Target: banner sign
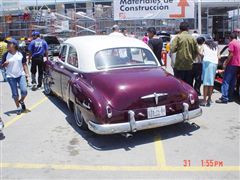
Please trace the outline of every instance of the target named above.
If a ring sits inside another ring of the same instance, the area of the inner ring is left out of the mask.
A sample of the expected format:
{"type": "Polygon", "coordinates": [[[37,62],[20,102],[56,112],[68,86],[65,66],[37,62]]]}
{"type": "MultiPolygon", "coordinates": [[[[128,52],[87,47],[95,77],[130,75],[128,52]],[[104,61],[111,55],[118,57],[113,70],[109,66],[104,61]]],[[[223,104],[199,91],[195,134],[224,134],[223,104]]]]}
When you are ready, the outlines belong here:
{"type": "Polygon", "coordinates": [[[4,11],[9,10],[15,10],[19,9],[19,0],[0,0],[0,11],[3,11],[6,10],[4,11]]]}
{"type": "Polygon", "coordinates": [[[114,20],[131,20],[152,19],[177,19],[190,18],[194,18],[194,0],[118,0],[114,0],[114,20]]]}

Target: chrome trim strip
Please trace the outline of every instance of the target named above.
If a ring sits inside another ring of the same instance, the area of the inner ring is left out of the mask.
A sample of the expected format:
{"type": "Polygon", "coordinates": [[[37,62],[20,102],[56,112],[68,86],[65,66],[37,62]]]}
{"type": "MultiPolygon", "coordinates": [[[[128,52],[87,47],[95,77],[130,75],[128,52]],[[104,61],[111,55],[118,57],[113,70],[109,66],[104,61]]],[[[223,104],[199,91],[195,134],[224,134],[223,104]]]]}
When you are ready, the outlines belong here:
{"type": "Polygon", "coordinates": [[[146,99],[155,98],[155,102],[157,106],[159,101],[158,99],[159,97],[166,96],[169,94],[167,93],[154,93],[149,95],[143,96],[142,95],[141,99],[146,99]]]}
{"type": "Polygon", "coordinates": [[[155,128],[169,125],[181,122],[195,118],[201,116],[202,112],[202,108],[200,108],[190,111],[186,111],[183,113],[181,113],[169,116],[151,119],[148,119],[139,121],[135,121],[135,120],[136,119],[131,116],[133,115],[131,111],[129,111],[130,121],[131,122],[112,124],[97,124],[92,121],[89,121],[88,124],[89,129],[97,134],[113,134],[131,132],[135,132],[138,130],[142,130],[155,128]],[[184,113],[186,113],[189,115],[184,115],[184,113]]]}
{"type": "Polygon", "coordinates": [[[146,99],[153,98],[157,97],[166,96],[169,94],[167,93],[154,93],[149,95],[143,96],[142,95],[141,99],[146,99]]]}

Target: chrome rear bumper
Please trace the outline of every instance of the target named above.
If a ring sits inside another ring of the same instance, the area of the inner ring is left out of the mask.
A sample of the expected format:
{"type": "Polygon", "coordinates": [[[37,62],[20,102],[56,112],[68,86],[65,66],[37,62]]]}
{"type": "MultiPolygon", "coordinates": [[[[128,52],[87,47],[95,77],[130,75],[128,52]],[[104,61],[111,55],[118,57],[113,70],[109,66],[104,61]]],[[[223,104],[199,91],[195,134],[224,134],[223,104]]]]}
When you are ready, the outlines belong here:
{"type": "Polygon", "coordinates": [[[108,124],[97,124],[91,121],[88,122],[88,125],[89,129],[97,134],[115,134],[120,133],[135,132],[140,130],[149,129],[165,126],[185,121],[201,116],[202,112],[202,109],[200,108],[190,111],[188,109],[189,105],[185,103],[183,104],[184,108],[184,112],[182,113],[177,114],[169,116],[143,120],[137,121],[135,121],[135,114],[132,110],[128,111],[129,117],[129,122],[124,123],[108,124]]]}

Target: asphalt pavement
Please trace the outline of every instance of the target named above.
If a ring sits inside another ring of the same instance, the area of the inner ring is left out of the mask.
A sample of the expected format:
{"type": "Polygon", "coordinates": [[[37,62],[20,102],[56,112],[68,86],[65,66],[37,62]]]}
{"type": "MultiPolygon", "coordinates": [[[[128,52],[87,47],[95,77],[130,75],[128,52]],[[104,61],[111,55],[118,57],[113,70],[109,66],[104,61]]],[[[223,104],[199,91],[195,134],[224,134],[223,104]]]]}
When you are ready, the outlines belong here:
{"type": "MultiPolygon", "coordinates": [[[[1,170],[0,179],[7,179],[107,179],[222,179],[240,179],[240,150],[239,141],[240,119],[240,103],[238,99],[228,104],[214,104],[209,108],[203,108],[203,115],[189,122],[164,127],[135,133],[133,137],[128,139],[120,135],[113,135],[101,136],[87,131],[83,131],[77,128],[73,120],[73,115],[67,108],[66,104],[56,97],[47,97],[43,94],[42,89],[33,92],[29,88],[29,92],[26,102],[27,107],[30,111],[19,116],[15,114],[15,106],[11,96],[10,88],[7,83],[0,82],[0,112],[5,124],[5,128],[1,137],[1,170]]],[[[213,101],[220,97],[220,92],[214,89],[213,101]]]]}

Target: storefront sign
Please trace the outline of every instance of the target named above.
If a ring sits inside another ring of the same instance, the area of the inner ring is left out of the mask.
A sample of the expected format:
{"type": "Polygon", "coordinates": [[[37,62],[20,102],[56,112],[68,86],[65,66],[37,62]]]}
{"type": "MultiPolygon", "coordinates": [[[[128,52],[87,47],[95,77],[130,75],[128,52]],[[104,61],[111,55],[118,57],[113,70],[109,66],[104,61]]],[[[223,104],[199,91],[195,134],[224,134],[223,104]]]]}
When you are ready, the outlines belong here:
{"type": "Polygon", "coordinates": [[[152,19],[175,19],[190,18],[194,18],[194,0],[117,0],[119,1],[114,1],[114,20],[131,20],[152,19]]]}
{"type": "Polygon", "coordinates": [[[19,0],[1,0],[0,3],[0,11],[15,10],[19,9],[19,0]]]}

